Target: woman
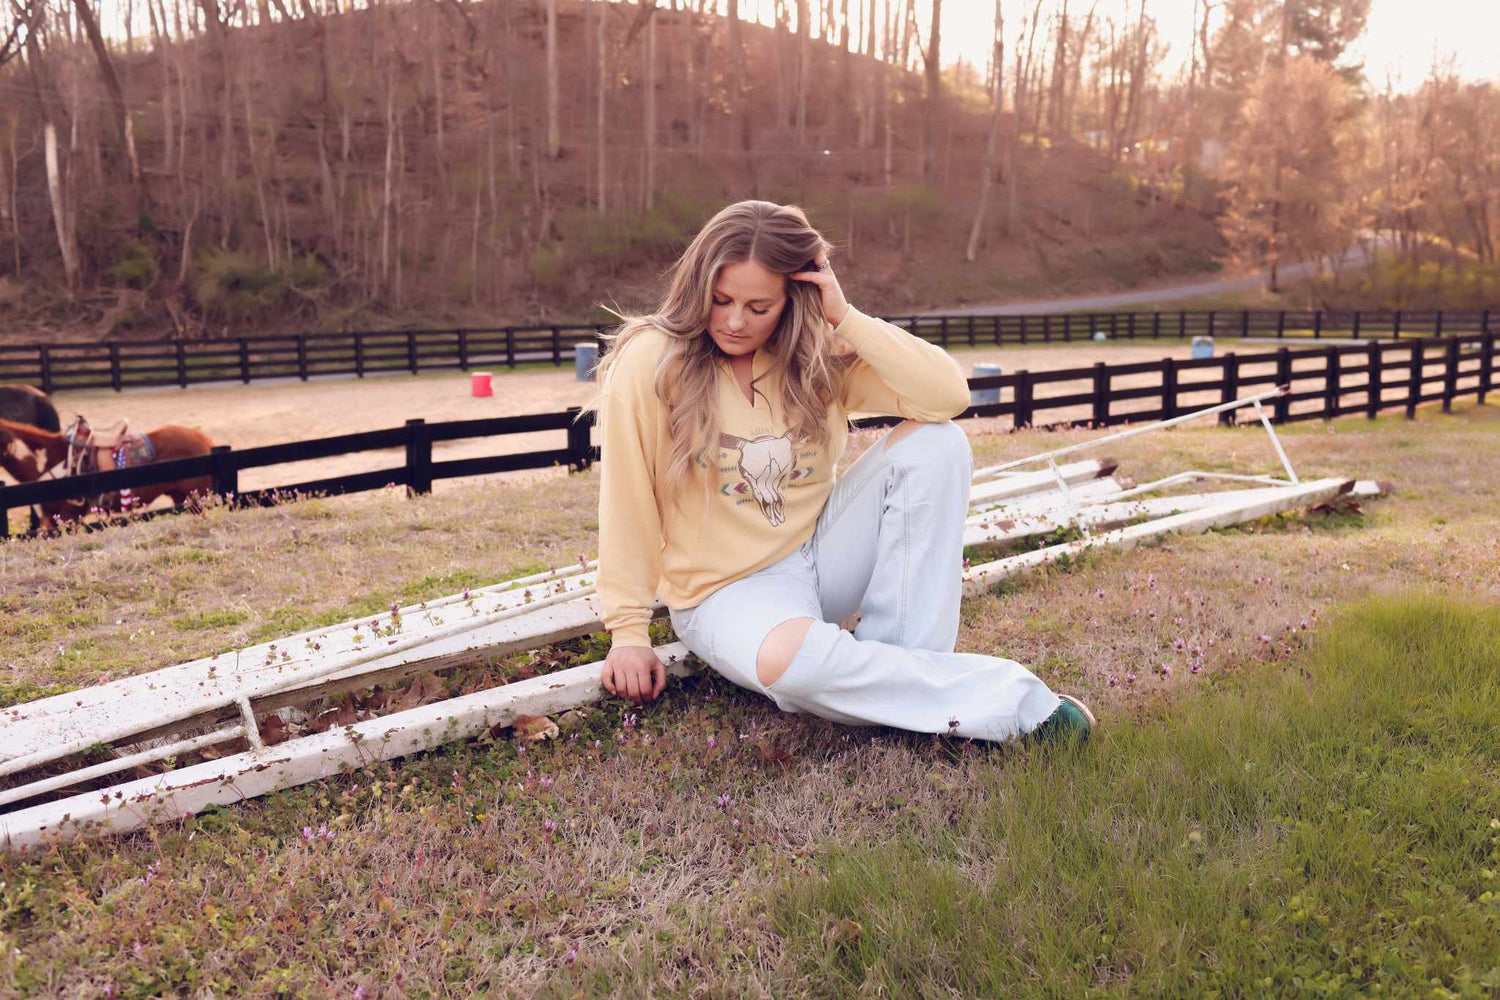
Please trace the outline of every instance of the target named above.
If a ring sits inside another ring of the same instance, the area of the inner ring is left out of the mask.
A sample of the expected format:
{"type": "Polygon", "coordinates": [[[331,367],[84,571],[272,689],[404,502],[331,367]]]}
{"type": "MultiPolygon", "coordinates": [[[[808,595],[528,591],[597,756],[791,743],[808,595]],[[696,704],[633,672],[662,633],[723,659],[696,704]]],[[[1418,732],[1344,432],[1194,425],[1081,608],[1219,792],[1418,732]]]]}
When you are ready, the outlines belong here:
{"type": "Polygon", "coordinates": [[[947,352],[848,304],[827,258],[830,247],[797,207],[745,200],[725,208],[705,225],[670,271],[669,289],[658,312],[626,318],[599,370],[602,443],[598,588],[613,643],[601,675],[607,691],[637,701],[656,698],[665,685],[665,670],[647,638],[654,593],[668,606],[674,630],[691,651],[732,682],[771,697],[781,709],[842,721],[997,740],[1028,733],[1089,735],[1094,719],[1080,701],[1059,697],[1018,662],[954,651],[959,613],[963,532],[972,462],[966,436],[950,419],[968,406],[968,386],[960,366],[947,352]],[[836,479],[851,410],[908,418],[836,479]],[[857,611],[862,615],[852,634],[838,626],[857,611]]]}

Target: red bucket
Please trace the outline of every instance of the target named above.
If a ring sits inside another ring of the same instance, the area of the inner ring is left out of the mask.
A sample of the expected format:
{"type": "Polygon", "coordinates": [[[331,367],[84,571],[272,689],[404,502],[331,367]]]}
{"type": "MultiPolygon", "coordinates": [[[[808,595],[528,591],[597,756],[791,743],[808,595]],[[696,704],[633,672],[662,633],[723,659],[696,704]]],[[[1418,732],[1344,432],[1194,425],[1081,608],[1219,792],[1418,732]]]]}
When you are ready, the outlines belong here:
{"type": "Polygon", "coordinates": [[[471,372],[471,395],[475,397],[488,397],[493,396],[490,372],[471,372]]]}

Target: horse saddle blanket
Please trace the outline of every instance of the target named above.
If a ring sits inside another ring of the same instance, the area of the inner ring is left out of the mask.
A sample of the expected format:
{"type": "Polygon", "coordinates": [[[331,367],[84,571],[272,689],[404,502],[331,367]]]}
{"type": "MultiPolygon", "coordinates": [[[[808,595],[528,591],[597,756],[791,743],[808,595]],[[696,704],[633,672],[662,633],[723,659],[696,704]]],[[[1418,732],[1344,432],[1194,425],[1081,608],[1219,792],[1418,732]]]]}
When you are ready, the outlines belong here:
{"type": "Polygon", "coordinates": [[[152,463],[157,460],[157,451],[153,442],[144,434],[133,433],[122,436],[105,447],[92,446],[87,449],[80,473],[124,469],[152,463]]]}
{"type": "Polygon", "coordinates": [[[109,449],[116,470],[148,464],[156,461],[157,453],[155,446],[147,436],[133,433],[109,449]]]}

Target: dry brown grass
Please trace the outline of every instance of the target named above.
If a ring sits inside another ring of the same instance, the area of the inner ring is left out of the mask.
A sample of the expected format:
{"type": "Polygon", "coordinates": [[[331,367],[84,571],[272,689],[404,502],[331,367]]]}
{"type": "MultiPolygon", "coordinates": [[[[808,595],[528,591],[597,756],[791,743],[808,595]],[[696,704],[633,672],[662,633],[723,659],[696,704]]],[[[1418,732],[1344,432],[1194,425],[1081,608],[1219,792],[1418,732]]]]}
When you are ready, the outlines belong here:
{"type": "MultiPolygon", "coordinates": [[[[815,870],[826,847],[881,843],[900,831],[932,843],[993,788],[993,769],[1025,766],[1024,752],[789,716],[710,674],[676,685],[632,721],[619,703],[600,705],[572,740],[521,753],[513,743],[474,743],[312,785],[115,843],[68,848],[35,862],[0,861],[0,991],[54,995],[97,994],[106,984],[182,995],[213,987],[269,995],[283,985],[313,994],[418,995],[601,995],[782,996],[799,990],[767,911],[767,894],[790,877],[815,870]]],[[[1356,515],[1303,515],[1088,559],[965,603],[960,648],[1019,659],[1056,687],[1085,695],[1107,724],[1124,713],[1145,717],[1291,656],[1338,601],[1414,585],[1499,598],[1500,409],[1467,405],[1451,413],[1296,425],[1282,432],[1300,475],[1392,479],[1397,491],[1356,515]],[[1202,647],[1201,673],[1190,673],[1190,646],[1202,647]]],[[[20,690],[158,667],[322,614],[339,614],[396,596],[432,596],[594,550],[595,475],[588,474],[524,486],[475,485],[411,501],[393,492],[356,506],[325,499],[266,510],[165,519],[99,534],[3,545],[5,682],[20,690]],[[246,616],[230,625],[208,617],[228,609],[246,616]]],[[[1111,448],[1123,471],[1142,479],[1187,467],[1276,471],[1263,431],[1189,426],[1111,448]]],[[[1092,436],[1086,432],[1010,434],[985,421],[968,425],[979,463],[1014,457],[1092,436]]]]}

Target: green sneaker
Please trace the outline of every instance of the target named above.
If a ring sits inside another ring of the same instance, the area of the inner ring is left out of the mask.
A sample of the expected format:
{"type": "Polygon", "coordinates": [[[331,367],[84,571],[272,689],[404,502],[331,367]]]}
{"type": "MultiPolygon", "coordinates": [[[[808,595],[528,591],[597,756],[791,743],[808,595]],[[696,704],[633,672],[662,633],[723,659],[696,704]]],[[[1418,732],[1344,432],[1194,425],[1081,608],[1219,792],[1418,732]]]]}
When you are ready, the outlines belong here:
{"type": "Polygon", "coordinates": [[[1058,695],[1062,702],[1051,715],[1026,735],[1026,740],[1039,742],[1066,741],[1075,736],[1079,744],[1086,742],[1096,724],[1095,716],[1082,701],[1070,695],[1058,695]]]}

